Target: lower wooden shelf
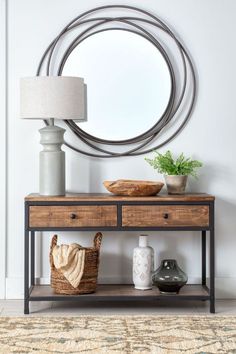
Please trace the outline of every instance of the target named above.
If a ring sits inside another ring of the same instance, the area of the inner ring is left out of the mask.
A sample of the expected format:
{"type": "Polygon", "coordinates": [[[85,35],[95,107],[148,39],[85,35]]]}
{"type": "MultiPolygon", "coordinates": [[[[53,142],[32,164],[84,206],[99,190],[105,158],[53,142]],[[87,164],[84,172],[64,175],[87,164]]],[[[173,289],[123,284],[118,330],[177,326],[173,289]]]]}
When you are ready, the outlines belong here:
{"type": "Polygon", "coordinates": [[[50,285],[40,285],[32,286],[30,293],[29,301],[62,301],[66,300],[70,301],[91,300],[114,300],[118,301],[123,300],[160,300],[164,299],[187,300],[210,300],[209,290],[206,286],[202,285],[187,285],[182,288],[178,294],[161,294],[159,290],[155,287],[151,290],[147,290],[143,291],[134,289],[133,285],[118,285],[98,285],[96,292],[91,294],[77,295],[65,295],[55,294],[53,290],[50,285]]]}

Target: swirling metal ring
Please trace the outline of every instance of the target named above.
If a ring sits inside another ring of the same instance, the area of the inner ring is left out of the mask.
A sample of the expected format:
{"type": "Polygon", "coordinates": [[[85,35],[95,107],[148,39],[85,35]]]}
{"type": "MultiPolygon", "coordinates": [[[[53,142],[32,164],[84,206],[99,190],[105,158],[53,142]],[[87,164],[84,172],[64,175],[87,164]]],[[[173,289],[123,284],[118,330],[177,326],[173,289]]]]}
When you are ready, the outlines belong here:
{"type": "MultiPolygon", "coordinates": [[[[37,71],[37,76],[42,74],[44,65],[46,64],[46,75],[50,75],[52,68],[52,57],[55,53],[59,44],[71,30],[79,29],[83,25],[89,25],[86,29],[80,32],[73,40],[65,51],[58,66],[57,75],[62,75],[63,69],[67,59],[71,53],[78,45],[91,36],[101,32],[113,30],[121,30],[131,32],[143,37],[156,47],[161,53],[167,65],[169,71],[171,82],[171,89],[169,101],[163,114],[158,120],[153,127],[142,134],[133,138],[124,140],[107,140],[99,138],[89,134],[83,130],[73,121],[65,120],[66,124],[79,139],[88,146],[100,153],[95,153],[78,148],[65,141],[65,145],[77,152],[89,156],[107,158],[125,156],[134,156],[148,153],[165,145],[175,138],[184,128],[190,117],[195,103],[196,95],[196,78],[192,61],[186,50],[170,29],[162,20],[146,11],[132,6],[120,5],[109,5],[95,8],[85,12],[73,19],[59,34],[50,44],[44,53],[40,61],[37,71]],[[164,32],[174,41],[180,54],[183,68],[183,82],[178,96],[177,93],[177,84],[172,61],[163,46],[158,39],[142,26],[146,24],[151,25],[155,28],[164,32]],[[159,137],[164,130],[172,123],[183,104],[184,100],[188,101],[187,103],[188,107],[184,117],[181,123],[173,133],[163,141],[154,146],[150,146],[153,141],[159,137]],[[109,17],[104,16],[98,17],[90,17],[95,13],[109,9],[125,9],[140,13],[146,17],[127,16],[109,17]],[[135,145],[126,151],[118,152],[103,148],[99,145],[115,146],[128,145],[135,145]],[[128,27],[109,27],[103,28],[103,26],[115,22],[128,27]],[[190,95],[189,100],[187,95],[190,95]]],[[[46,120],[44,124],[48,124],[46,120]]]]}

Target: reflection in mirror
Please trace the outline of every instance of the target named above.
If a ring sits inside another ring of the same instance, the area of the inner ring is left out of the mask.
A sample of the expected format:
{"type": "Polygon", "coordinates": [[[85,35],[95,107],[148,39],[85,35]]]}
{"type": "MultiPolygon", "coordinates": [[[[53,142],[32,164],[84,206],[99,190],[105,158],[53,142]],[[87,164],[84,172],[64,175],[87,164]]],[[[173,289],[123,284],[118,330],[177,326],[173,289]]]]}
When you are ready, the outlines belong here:
{"type": "Polygon", "coordinates": [[[147,40],[136,34],[120,30],[111,30],[104,32],[98,33],[88,38],[78,46],[74,50],[67,59],[62,74],[66,76],[76,76],[83,77],[87,85],[88,121],[79,125],[86,132],[103,139],[114,140],[118,140],[129,139],[143,133],[154,125],[164,112],[169,101],[171,90],[171,80],[168,67],[161,53],[147,40]]]}

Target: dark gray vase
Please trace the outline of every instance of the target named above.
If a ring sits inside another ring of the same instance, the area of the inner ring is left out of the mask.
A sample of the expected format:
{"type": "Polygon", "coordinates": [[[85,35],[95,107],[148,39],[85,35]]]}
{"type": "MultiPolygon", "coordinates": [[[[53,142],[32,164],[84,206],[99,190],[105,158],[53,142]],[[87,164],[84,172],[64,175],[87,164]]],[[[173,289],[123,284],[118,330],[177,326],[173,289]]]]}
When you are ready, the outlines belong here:
{"type": "Polygon", "coordinates": [[[154,285],[157,286],[161,293],[178,293],[182,286],[183,287],[187,282],[188,278],[187,276],[179,267],[176,260],[172,259],[165,259],[167,260],[162,260],[160,267],[153,273],[152,280],[154,285]]]}

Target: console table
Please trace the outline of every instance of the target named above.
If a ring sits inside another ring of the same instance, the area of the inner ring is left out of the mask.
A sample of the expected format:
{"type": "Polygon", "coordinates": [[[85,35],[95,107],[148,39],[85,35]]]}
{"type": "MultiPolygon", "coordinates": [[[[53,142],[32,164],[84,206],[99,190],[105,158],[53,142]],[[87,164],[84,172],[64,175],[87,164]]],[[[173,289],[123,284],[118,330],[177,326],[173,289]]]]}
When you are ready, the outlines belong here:
{"type": "Polygon", "coordinates": [[[208,300],[210,304],[210,312],[215,313],[214,260],[214,196],[203,194],[167,195],[159,195],[151,197],[129,197],[115,196],[108,194],[66,194],[66,196],[56,197],[41,196],[37,194],[30,194],[25,199],[25,241],[24,248],[25,252],[24,275],[24,313],[29,314],[29,301],[52,301],[109,300],[181,300],[208,300]],[[98,285],[96,293],[84,295],[56,295],[49,285],[35,285],[35,231],[90,231],[98,231],[200,231],[202,246],[202,280],[200,285],[185,285],[178,294],[161,294],[155,286],[152,290],[143,291],[134,289],[133,285],[98,285]],[[209,288],[206,284],[206,234],[209,230],[209,257],[210,261],[209,276],[209,288]]]}

